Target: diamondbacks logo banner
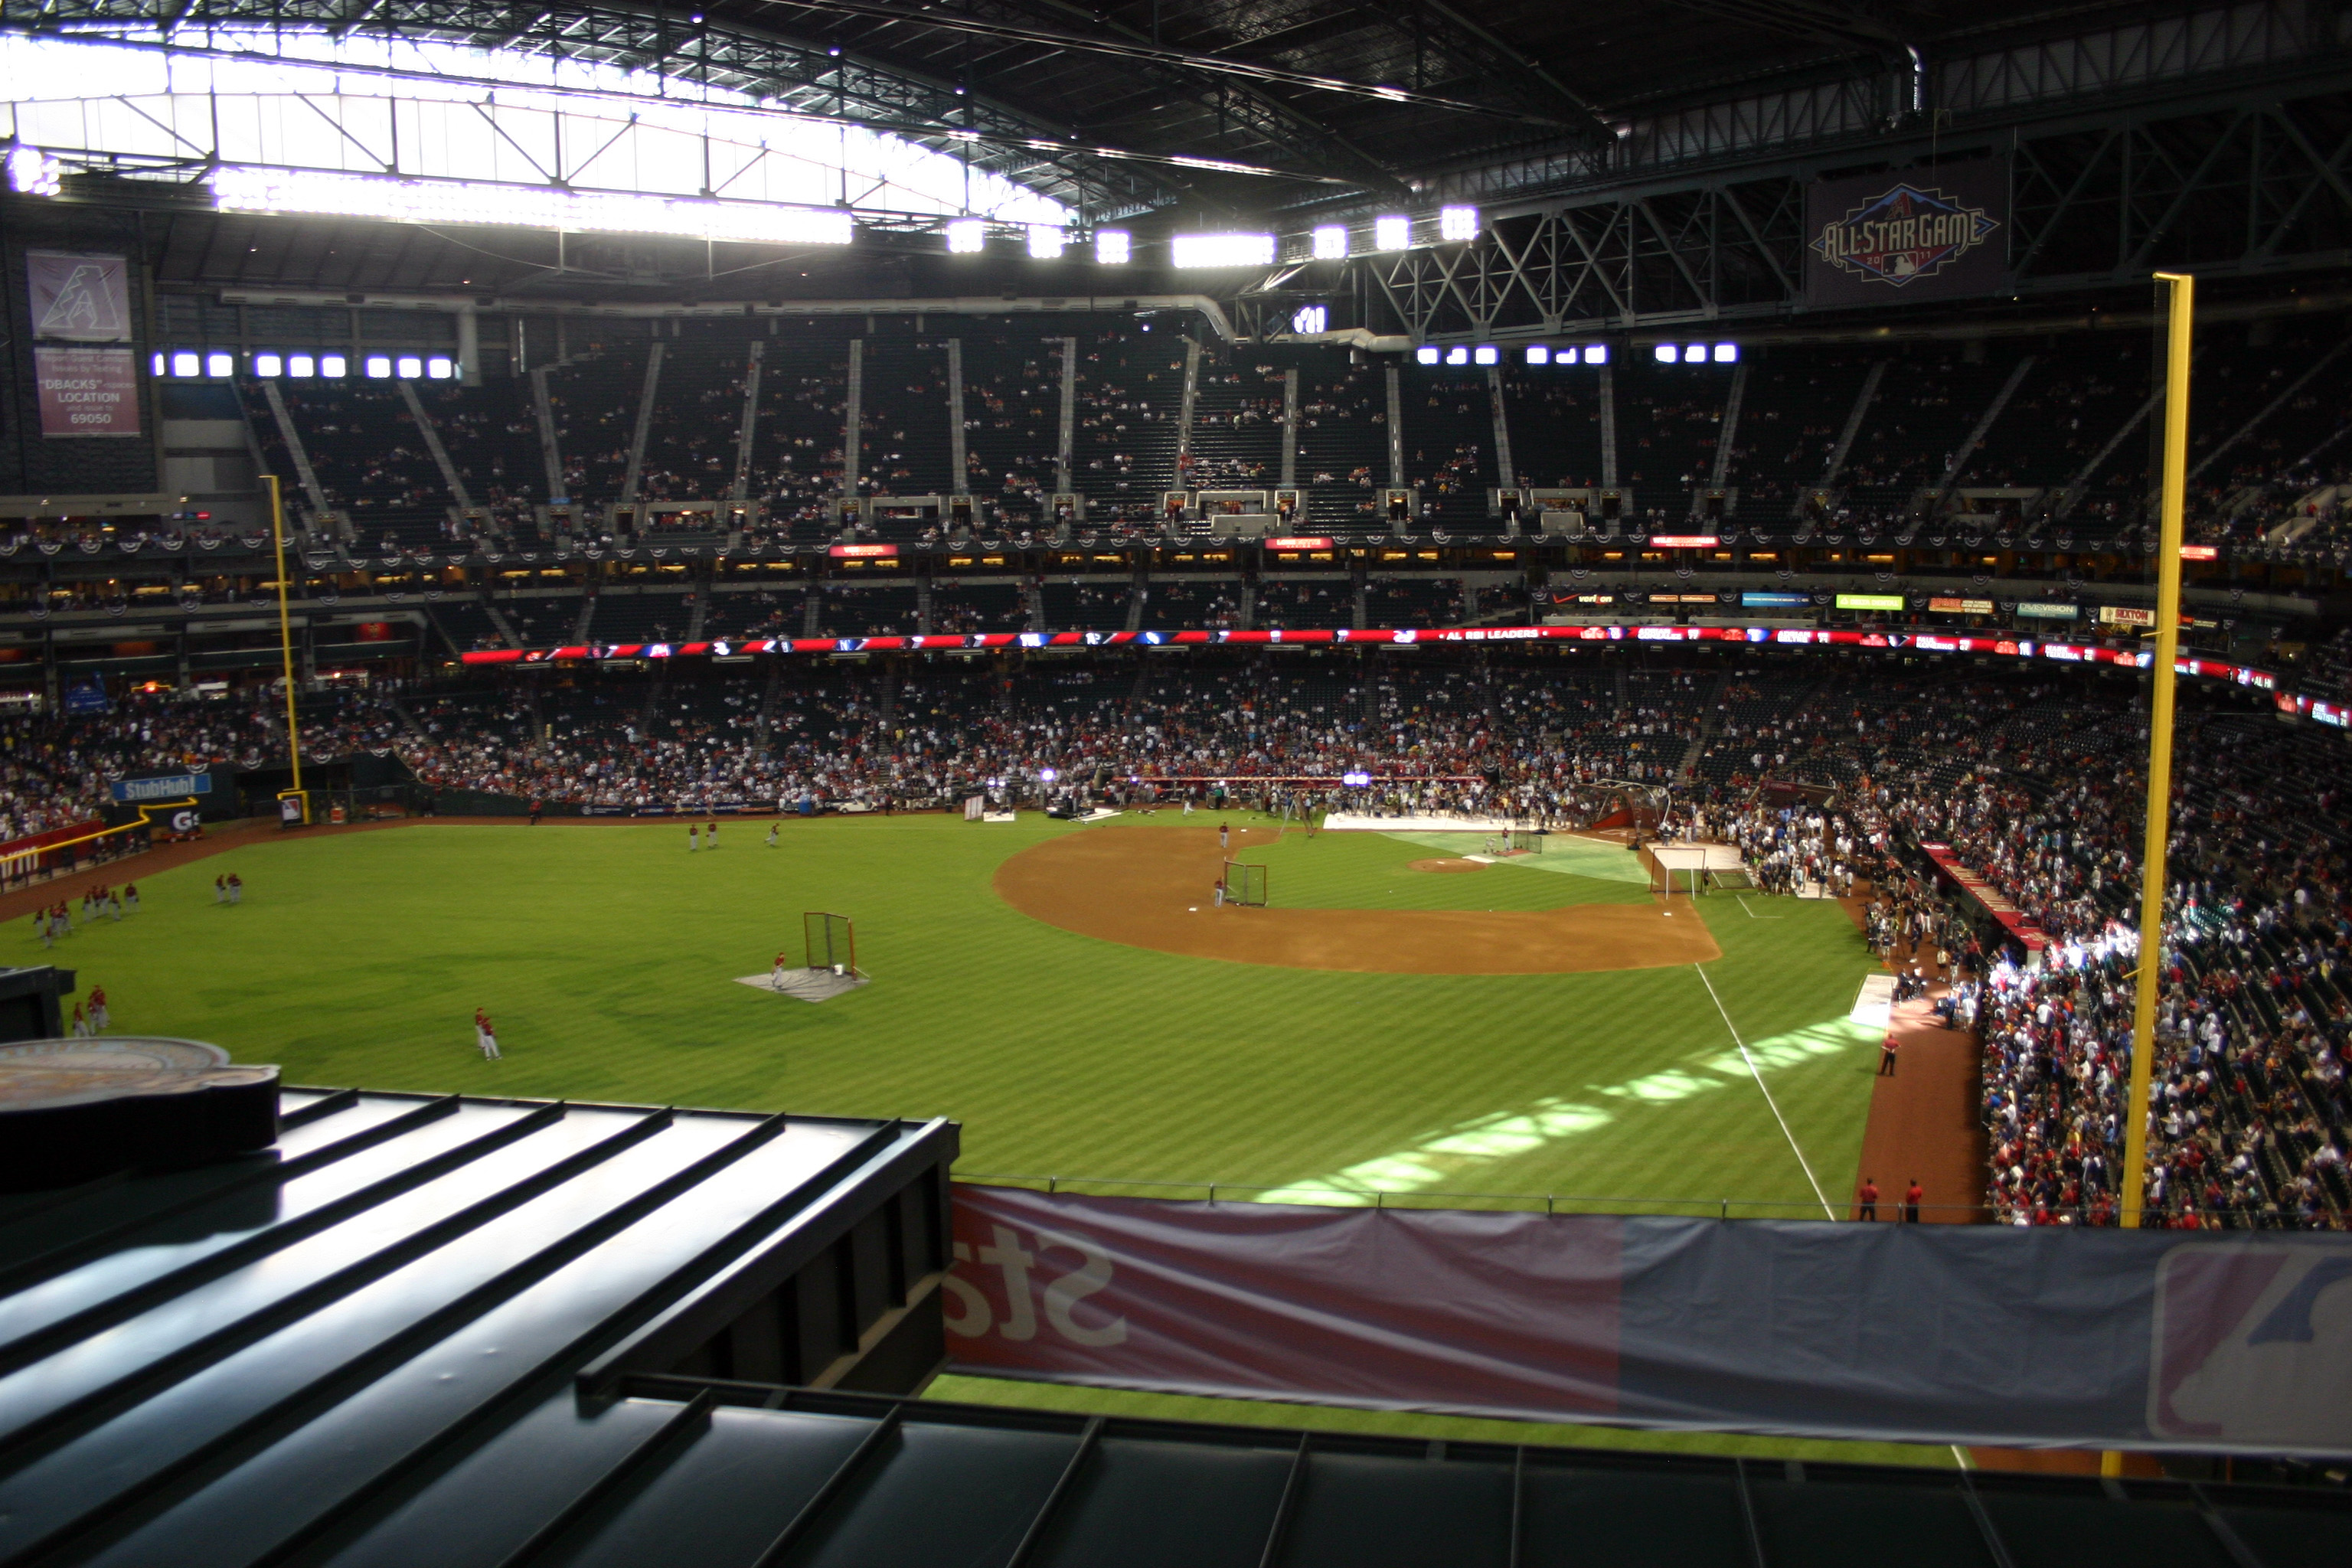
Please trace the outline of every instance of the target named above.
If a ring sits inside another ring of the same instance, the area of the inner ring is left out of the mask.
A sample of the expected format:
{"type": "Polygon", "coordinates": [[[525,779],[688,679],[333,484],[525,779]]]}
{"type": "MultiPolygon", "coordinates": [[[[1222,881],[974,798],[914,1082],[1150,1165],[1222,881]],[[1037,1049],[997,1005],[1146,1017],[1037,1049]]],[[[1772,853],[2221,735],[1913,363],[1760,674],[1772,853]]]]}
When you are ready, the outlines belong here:
{"type": "Polygon", "coordinates": [[[29,251],[26,253],[31,319],[36,338],[50,342],[81,343],[130,343],[132,339],[126,259],[120,256],[29,251]]]}
{"type": "Polygon", "coordinates": [[[2006,286],[2009,207],[2006,170],[1995,161],[1978,162],[1819,184],[1807,190],[1806,277],[1808,303],[1827,306],[1948,299],[1998,291],[2006,286]]]}

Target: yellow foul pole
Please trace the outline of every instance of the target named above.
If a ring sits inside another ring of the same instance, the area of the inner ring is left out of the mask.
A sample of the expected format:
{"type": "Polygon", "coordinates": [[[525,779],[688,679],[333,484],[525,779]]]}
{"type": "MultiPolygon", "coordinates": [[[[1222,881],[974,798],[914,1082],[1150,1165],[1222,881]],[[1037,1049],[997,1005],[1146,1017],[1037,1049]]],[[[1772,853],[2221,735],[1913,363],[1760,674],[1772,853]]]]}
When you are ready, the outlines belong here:
{"type": "Polygon", "coordinates": [[[2188,434],[2189,370],[2194,304],[2194,278],[2189,275],[2159,273],[2157,279],[2169,284],[2169,320],[2154,660],[2151,671],[2150,742],[2142,871],[2140,934],[2125,1153],[2120,1180],[2122,1226],[2134,1228],[2141,1224],[2146,1185],[2147,1134],[2162,959],[2162,925],[2166,877],[2188,434]]]}
{"type": "MultiPolygon", "coordinates": [[[[265,476],[270,494],[272,529],[275,547],[281,637],[293,791],[302,790],[294,657],[290,638],[290,616],[285,552],[282,498],[279,477],[265,476]]],[[[307,799],[303,805],[304,821],[308,821],[307,799]]]]}

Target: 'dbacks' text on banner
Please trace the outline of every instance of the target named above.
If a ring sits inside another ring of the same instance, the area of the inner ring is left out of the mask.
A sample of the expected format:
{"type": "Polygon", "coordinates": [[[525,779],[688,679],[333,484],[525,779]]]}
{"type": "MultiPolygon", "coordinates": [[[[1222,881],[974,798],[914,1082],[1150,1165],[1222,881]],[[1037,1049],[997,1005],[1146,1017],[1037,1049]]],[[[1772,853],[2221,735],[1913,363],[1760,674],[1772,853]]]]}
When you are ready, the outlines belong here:
{"type": "Polygon", "coordinates": [[[2352,1453],[2352,1237],[2325,1235],[2245,1237],[2140,1231],[1701,1220],[1115,1199],[958,1184],[954,1267],[946,1282],[950,1355],[954,1370],[1171,1393],[1300,1400],[1377,1408],[1940,1442],[2133,1447],[2315,1455],[2352,1453]]]}

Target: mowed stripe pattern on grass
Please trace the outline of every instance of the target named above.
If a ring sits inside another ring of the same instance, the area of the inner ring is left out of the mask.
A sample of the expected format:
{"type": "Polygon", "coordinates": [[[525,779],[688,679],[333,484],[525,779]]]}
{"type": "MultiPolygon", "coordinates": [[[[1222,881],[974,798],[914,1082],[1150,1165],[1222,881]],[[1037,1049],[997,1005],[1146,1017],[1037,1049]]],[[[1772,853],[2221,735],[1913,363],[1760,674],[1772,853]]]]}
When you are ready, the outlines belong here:
{"type": "MultiPolygon", "coordinates": [[[[1811,1202],[1802,1173],[1754,1084],[1713,1084],[1705,1061],[1732,1047],[1706,990],[1691,969],[1505,977],[1371,975],[1246,966],[1119,947],[1029,921],[996,900],[989,882],[1005,856],[1068,827],[1029,818],[1008,826],[926,816],[788,823],[772,851],[759,822],[730,823],[719,850],[688,854],[684,823],[619,827],[426,825],[346,837],[275,840],[145,879],[141,913],[76,935],[53,958],[109,988],[117,1028],[215,1039],[244,1060],[280,1061],[290,1081],[868,1115],[951,1116],[965,1123],[966,1170],[1291,1186],[1558,1100],[1610,1108],[1606,1123],[1448,1163],[1446,1190],[1811,1202]],[[799,943],[802,910],[850,914],[872,986],[814,1007],[732,984],[799,943]],[[469,1018],[478,1005],[496,1019],[507,1060],[485,1064],[472,1053],[469,1018]],[[235,868],[249,887],[242,906],[215,906],[211,878],[235,868]],[[1708,1087],[1672,1095],[1675,1072],[1708,1087]]],[[[1837,907],[1772,900],[1779,921],[1755,921],[1726,898],[1676,914],[1706,920],[1725,954],[1708,972],[1751,1046],[1840,1019],[1870,958],[1837,907]]],[[[1825,1179],[1845,1180],[1859,1148],[1874,1061],[1859,1044],[1784,1051],[1767,1070],[1791,1130],[1825,1179]]],[[[1284,855],[1291,882],[1311,897],[1317,840],[1284,855]]],[[[1510,878],[1552,889],[1572,879],[1501,869],[1459,882],[1510,878]]],[[[1426,851],[1388,840],[1400,877],[1444,882],[1402,868],[1426,851]]],[[[18,921],[19,963],[49,959],[18,921]]]]}

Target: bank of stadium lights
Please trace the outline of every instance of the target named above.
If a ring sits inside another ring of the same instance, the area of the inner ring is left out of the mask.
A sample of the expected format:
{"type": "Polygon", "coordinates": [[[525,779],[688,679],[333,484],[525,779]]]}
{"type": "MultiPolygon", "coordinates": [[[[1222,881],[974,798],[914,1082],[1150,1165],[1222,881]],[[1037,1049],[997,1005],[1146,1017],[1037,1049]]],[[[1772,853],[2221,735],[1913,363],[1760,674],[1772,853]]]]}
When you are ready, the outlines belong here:
{"type": "Polygon", "coordinates": [[[1440,210],[1440,234],[1443,240],[1452,242],[1475,239],[1478,230],[1478,213],[1476,207],[1465,205],[1445,205],[1440,210]]]}
{"type": "Polygon", "coordinates": [[[1096,260],[1100,265],[1127,265],[1131,256],[1131,237],[1127,231],[1114,229],[1097,230],[1094,238],[1096,260]]]}
{"type": "Polygon", "coordinates": [[[1415,363],[1425,365],[1497,365],[1500,362],[1500,351],[1495,344],[1460,345],[1442,350],[1434,345],[1424,345],[1415,349],[1415,363]]]}
{"type": "Polygon", "coordinates": [[[1321,304],[1310,304],[1300,307],[1294,314],[1291,324],[1294,333],[1300,335],[1310,335],[1322,333],[1328,330],[1328,308],[1321,304]]]}
{"type": "Polygon", "coordinates": [[[1171,242],[1172,265],[1179,268],[1231,268],[1271,266],[1276,258],[1276,238],[1273,234],[1221,233],[1173,236],[1171,242]]]}
{"type": "Polygon", "coordinates": [[[1410,247],[1412,222],[1408,216],[1391,215],[1376,216],[1373,221],[1373,250],[1380,252],[1402,251],[1410,247]]]}
{"type": "Polygon", "coordinates": [[[9,187],[19,194],[47,196],[58,195],[61,188],[62,166],[58,160],[33,147],[16,146],[8,151],[5,165],[9,187]]]}
{"type": "Polygon", "coordinates": [[[1059,259],[1063,254],[1066,240],[1066,230],[1055,225],[1030,225],[1026,231],[1027,253],[1032,258],[1045,260],[1059,259]]]}
{"type": "Polygon", "coordinates": [[[1658,343],[1654,352],[1657,363],[1732,363],[1738,360],[1738,345],[1729,342],[1684,344],[1658,343]]]}
{"type": "Polygon", "coordinates": [[[711,201],[627,193],[572,191],[550,187],[228,166],[209,176],[217,210],[249,213],[344,216],[392,221],[521,226],[578,232],[650,234],[716,241],[794,245],[847,245],[853,237],[852,215],[846,210],[711,201]]]}
{"type": "Polygon", "coordinates": [[[985,248],[986,226],[983,220],[973,218],[950,220],[944,229],[947,250],[951,254],[979,254],[985,248]]]}
{"type": "Polygon", "coordinates": [[[1312,257],[1318,260],[1338,260],[1347,258],[1349,253],[1349,237],[1348,229],[1342,225],[1318,226],[1312,232],[1312,257]]]}

